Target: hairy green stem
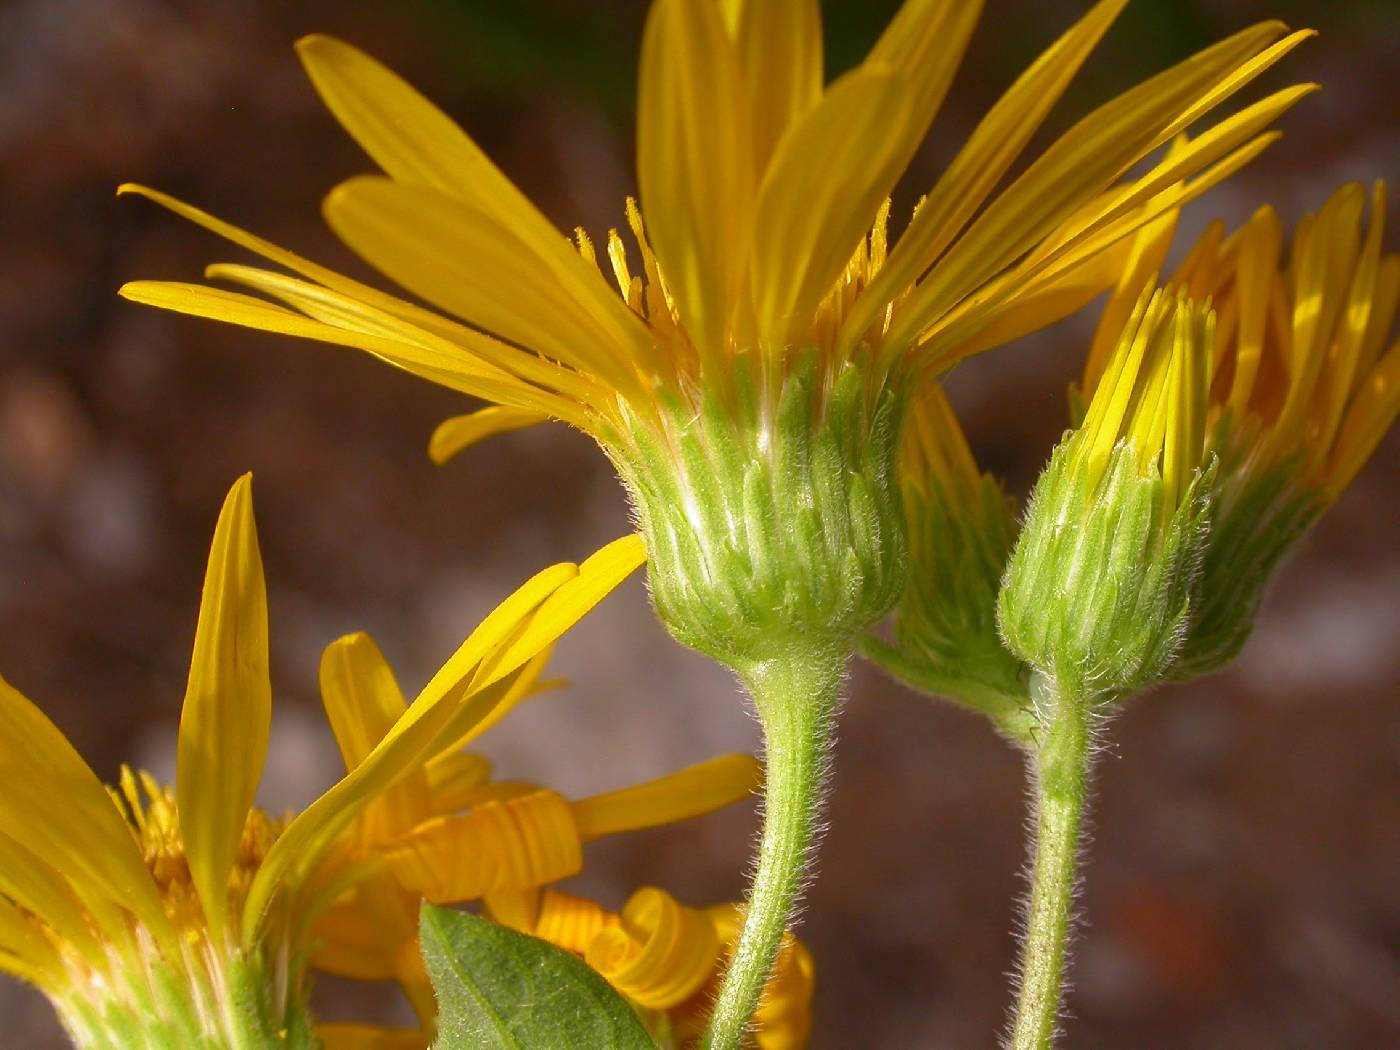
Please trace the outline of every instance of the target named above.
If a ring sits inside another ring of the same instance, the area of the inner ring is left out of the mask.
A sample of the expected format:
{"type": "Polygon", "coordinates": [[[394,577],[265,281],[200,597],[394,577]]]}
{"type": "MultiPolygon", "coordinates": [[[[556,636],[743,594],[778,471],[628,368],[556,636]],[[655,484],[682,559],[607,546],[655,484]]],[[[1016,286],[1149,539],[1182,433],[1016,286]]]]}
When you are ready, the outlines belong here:
{"type": "Polygon", "coordinates": [[[1033,699],[1046,731],[1039,745],[1027,753],[1036,805],[1036,831],[1031,889],[1020,973],[1020,986],[1009,1046],[1013,1050],[1048,1050],[1053,1044],[1059,1014],[1077,871],[1079,837],[1086,798],[1091,745],[1090,715],[1087,698],[1074,695],[1054,680],[1036,672],[1031,683],[1033,699]]]}
{"type": "Polygon", "coordinates": [[[830,745],[845,656],[821,652],[783,655],[749,669],[742,675],[756,704],[765,735],[765,794],[763,835],[743,926],[729,967],[724,977],[703,1043],[704,1050],[734,1050],[741,1045],[807,878],[825,795],[830,745]]]}

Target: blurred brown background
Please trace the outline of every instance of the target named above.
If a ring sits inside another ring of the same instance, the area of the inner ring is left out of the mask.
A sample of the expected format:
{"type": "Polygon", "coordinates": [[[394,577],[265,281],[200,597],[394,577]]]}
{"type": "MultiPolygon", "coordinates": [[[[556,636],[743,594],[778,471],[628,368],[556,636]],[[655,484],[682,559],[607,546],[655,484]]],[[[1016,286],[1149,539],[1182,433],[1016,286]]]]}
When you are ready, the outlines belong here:
{"type": "MultiPolygon", "coordinates": [[[[546,562],[579,558],[628,528],[623,495],[590,442],[558,425],[502,437],[439,471],[423,455],[433,424],[465,407],[456,397],[349,352],[161,315],[116,299],[117,285],[136,276],[195,280],[204,264],[241,253],[142,202],[112,197],[119,180],[144,180],[337,267],[357,266],[319,224],[318,199],[335,181],[371,166],[319,105],[289,47],[305,31],[333,32],[373,51],[452,112],[561,227],[615,225],[632,184],[631,125],[642,1],[566,0],[260,3],[237,0],[5,0],[0,26],[0,672],[47,710],[104,777],[127,759],[168,777],[207,542],[226,485],[251,468],[271,595],[276,719],[263,799],[273,807],[304,804],[339,773],[314,690],[319,648],[345,631],[369,628],[414,690],[493,603],[546,562]]],[[[1392,437],[1283,575],[1247,652],[1228,674],[1152,696],[1117,720],[1101,763],[1066,1048],[1356,1048],[1400,1045],[1400,711],[1396,437],[1392,437]]],[[[1021,763],[981,722],[918,698],[859,666],[843,724],[831,825],[804,932],[820,962],[817,1048],[990,1048],[1006,1007],[1025,837],[1021,763]]],[[[1265,16],[1322,30],[1262,86],[1316,78],[1326,89],[1284,119],[1285,140],[1187,215],[1188,235],[1218,213],[1236,221],[1268,199],[1291,221],[1347,179],[1400,178],[1400,12],[1391,0],[1314,5],[1260,0],[1136,0],[1057,111],[1055,126],[1207,42],[1265,16]]],[[[665,637],[635,579],[566,639],[554,665],[575,687],[516,714],[483,742],[505,776],[534,776],[575,794],[621,785],[724,750],[754,748],[756,733],[728,676],[665,637]]],[[[950,384],[978,454],[1023,493],[1064,424],[1063,387],[1078,365],[1092,314],[963,367],[950,384]]],[[[653,882],[696,904],[740,895],[754,814],[740,809],[682,827],[591,846],[582,888],[617,906],[634,887],[653,882]]],[[[995,0],[895,211],[904,214],[1001,89],[1086,3],[995,0]]],[[[895,4],[833,0],[826,4],[830,71],[850,66],[873,40],[895,4]]],[[[64,1045],[41,997],[0,978],[0,1046],[36,1049],[64,1045]]],[[[382,1009],[325,981],[326,1014],[382,1009]]]]}

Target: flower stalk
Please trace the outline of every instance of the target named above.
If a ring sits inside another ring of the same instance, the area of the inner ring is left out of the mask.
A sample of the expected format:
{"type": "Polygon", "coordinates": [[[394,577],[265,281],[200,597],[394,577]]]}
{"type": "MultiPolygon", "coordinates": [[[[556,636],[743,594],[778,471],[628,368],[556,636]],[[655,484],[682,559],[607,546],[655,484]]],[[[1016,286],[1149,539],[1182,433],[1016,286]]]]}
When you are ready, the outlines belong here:
{"type": "Polygon", "coordinates": [[[1020,971],[1020,985],[1009,1045],[1012,1050],[1047,1050],[1052,1044],[1059,1013],[1071,928],[1081,828],[1086,801],[1092,739],[1092,699],[1078,694],[1052,677],[1036,671],[1031,680],[1032,698],[1047,730],[1042,740],[1028,750],[1029,771],[1036,808],[1036,825],[1029,900],[1020,971]]]}
{"type": "Polygon", "coordinates": [[[845,656],[823,648],[808,653],[798,649],[756,665],[742,675],[757,708],[764,728],[766,780],[763,833],[752,886],[732,961],[724,977],[702,1046],[704,1050],[732,1050],[739,1047],[757,1009],[765,985],[808,878],[826,796],[830,752],[845,656]]]}

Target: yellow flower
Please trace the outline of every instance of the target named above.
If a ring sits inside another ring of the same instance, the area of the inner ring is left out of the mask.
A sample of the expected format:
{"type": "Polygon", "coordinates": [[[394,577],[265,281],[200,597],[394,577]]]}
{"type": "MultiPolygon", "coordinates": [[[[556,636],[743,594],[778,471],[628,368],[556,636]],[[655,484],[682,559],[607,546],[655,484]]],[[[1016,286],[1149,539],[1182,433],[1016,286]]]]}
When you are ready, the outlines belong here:
{"type": "MultiPolygon", "coordinates": [[[[1370,221],[1362,232],[1367,192],[1355,182],[1338,189],[1318,212],[1299,221],[1285,259],[1283,230],[1274,209],[1264,206],[1228,238],[1219,221],[1206,229],[1173,275],[1170,286],[1199,299],[1212,298],[1219,319],[1204,423],[1211,449],[1219,458],[1210,536],[1202,564],[1201,599],[1174,674],[1189,677],[1218,668],[1232,658],[1249,636],[1259,601],[1277,563],[1324,510],[1342,494],[1384,436],[1400,410],[1400,342],[1392,341],[1400,296],[1400,256],[1382,252],[1386,188],[1378,181],[1372,189],[1370,221]]],[[[1126,273],[1105,315],[1085,372],[1086,389],[1101,381],[1105,329],[1133,293],[1131,282],[1161,265],[1172,236],[1171,222],[1165,221],[1138,235],[1136,273],[1126,273]]]]}
{"type": "Polygon", "coordinates": [[[82,1046],[135,1045],[247,1045],[248,1040],[296,1047],[314,1045],[306,1015],[304,970],[310,920],[334,895],[327,887],[359,875],[342,850],[344,832],[364,809],[427,761],[454,747],[530,687],[540,653],[644,560],[637,537],[617,541],[580,565],[558,564],[534,577],[489,615],[348,775],[292,820],[274,820],[252,806],[267,747],[271,713],[265,590],[252,513],[250,479],[244,476],[229,493],[215,530],[180,725],[175,789],[124,770],[118,790],[108,791],[50,721],[15,689],[0,680],[0,705],[6,728],[0,742],[0,949],[0,967],[45,990],[74,1039],[82,1046]]]}
{"type": "Polygon", "coordinates": [[[326,218],[352,248],[405,287],[467,322],[470,329],[348,280],[153,191],[128,185],[305,278],[222,264],[209,275],[250,287],[292,307],[197,286],[138,281],[122,289],[129,298],[247,325],[361,347],[415,372],[517,410],[483,417],[461,440],[542,417],[565,419],[609,442],[621,439],[633,417],[660,420],[661,400],[734,384],[737,369],[771,383],[798,353],[815,348],[838,362],[868,351],[889,367],[902,357],[945,366],[971,337],[1054,275],[1063,275],[1150,217],[1140,207],[1158,191],[1174,187],[1157,212],[1201,191],[1181,180],[1206,168],[1213,184],[1275,137],[1260,131],[1312,86],[1281,91],[1226,121],[1145,176],[1103,195],[1115,179],[1311,35],[1263,22],[1140,84],[1075,125],[988,205],[995,188],[1123,5],[1122,0],[1099,3],[1011,87],[925,198],[904,237],[887,246],[884,200],[933,121],[982,5],[934,0],[908,2],[862,65],[823,88],[820,21],[814,3],[721,5],[691,0],[658,0],[648,21],[642,55],[638,159],[641,205],[628,213],[641,253],[642,271],[633,274],[622,239],[611,230],[606,252],[621,295],[606,289],[592,244],[580,230],[576,252],[456,125],[385,68],[346,44],[316,35],[298,44],[307,71],[329,107],[389,176],[353,178],[326,198],[326,218]]]}
{"type": "MultiPolygon", "coordinates": [[[[328,885],[341,891],[333,904],[320,914],[313,932],[312,966],[346,978],[398,981],[418,1016],[422,1032],[432,1032],[437,1007],[418,949],[418,912],[424,898],[440,905],[481,900],[498,920],[531,933],[527,919],[541,886],[579,874],[584,843],[612,834],[667,824],[707,813],[750,795],[758,785],[758,765],[750,755],[723,755],[656,780],[574,802],[531,782],[492,781],[490,761],[462,747],[505,716],[513,705],[538,689],[536,678],[549,655],[546,650],[532,659],[511,695],[454,745],[411,771],[368,805],[341,839],[333,871],[349,872],[353,886],[328,885]]],[[[358,633],[331,644],[323,656],[320,678],[324,704],[348,771],[352,772],[405,714],[406,704],[387,662],[369,637],[358,633]]],[[[357,1045],[373,1036],[389,1039],[418,1036],[365,1026],[335,1024],[316,1029],[329,1050],[357,1045]]]]}
{"type": "Polygon", "coordinates": [[[1385,184],[1378,181],[1371,190],[1371,219],[1363,233],[1362,220],[1367,194],[1358,182],[1335,191],[1317,215],[1304,216],[1295,229],[1287,260],[1283,258],[1283,231],[1275,211],[1266,205],[1228,239],[1218,223],[1201,236],[1174,279],[1197,296],[1213,296],[1221,319],[1209,410],[1212,427],[1222,427],[1222,454],[1239,475],[1229,483],[1237,486],[1288,463],[1295,487],[1313,492],[1325,504],[1336,500],[1370,456],[1400,410],[1400,339],[1391,343],[1400,297],[1400,255],[1381,252],[1385,220],[1385,184]]]}
{"type": "Polygon", "coordinates": [[[1124,236],[1237,170],[1277,137],[1264,129],[1314,86],[1288,87],[1228,118],[1137,177],[1113,183],[1311,35],[1269,21],[1243,31],[1142,83],[1078,121],[1000,192],[995,192],[1126,0],[1102,0],[1009,87],[931,189],[897,243],[887,239],[888,194],[932,125],[982,8],[964,0],[909,0],[858,67],[824,85],[820,16],[816,0],[782,3],[657,0],[647,21],[641,59],[638,123],[639,204],[627,203],[633,253],[614,229],[602,253],[581,229],[572,247],[460,128],[394,74],[351,46],[320,35],[303,39],[297,49],[323,101],[387,174],[349,179],[325,198],[325,218],[344,241],[378,270],[456,320],[355,282],[148,188],[128,186],[291,272],[215,264],[207,275],[262,293],[260,297],[192,284],[138,281],[121,290],[137,302],[360,349],[495,406],[445,423],[430,446],[439,460],[483,436],[555,417],[581,428],[602,442],[630,486],[648,542],[660,613],[681,639],[734,665],[761,647],[705,605],[748,618],[781,605],[796,633],[830,623],[842,638],[883,613],[899,589],[901,532],[883,476],[881,435],[899,426],[899,394],[914,378],[1067,314],[1113,282],[1124,236]],[[791,518],[827,488],[802,551],[769,532],[753,503],[768,500],[778,521],[791,518]],[[773,597],[829,554],[839,563],[854,549],[858,565],[784,599],[773,597]],[[851,446],[806,452],[806,438],[828,425],[851,446]],[[710,593],[710,580],[734,580],[739,597],[710,593]],[[831,590],[858,595],[852,608],[831,608],[831,590]],[[743,474],[742,465],[772,461],[766,476],[743,474]],[[794,494],[783,487],[782,471],[804,475],[794,494]],[[885,559],[864,552],[876,536],[885,559]]]}

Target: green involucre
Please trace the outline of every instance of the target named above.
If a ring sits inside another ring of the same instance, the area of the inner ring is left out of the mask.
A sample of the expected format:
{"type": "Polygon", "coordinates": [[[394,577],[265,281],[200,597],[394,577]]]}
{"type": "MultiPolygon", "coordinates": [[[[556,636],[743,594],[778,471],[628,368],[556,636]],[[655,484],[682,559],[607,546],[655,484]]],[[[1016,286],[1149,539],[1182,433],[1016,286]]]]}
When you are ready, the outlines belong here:
{"type": "Polygon", "coordinates": [[[850,653],[855,636],[889,611],[904,584],[906,543],[900,495],[894,472],[903,397],[888,385],[872,392],[862,366],[848,362],[833,375],[821,370],[813,355],[781,379],[776,396],[762,397],[739,374],[730,404],[707,392],[697,413],[679,404],[667,410],[663,434],[641,423],[609,450],[631,492],[648,549],[651,592],[659,616],[677,640],[743,673],[790,646],[850,653]]]}
{"type": "Polygon", "coordinates": [[[997,628],[997,596],[1017,532],[1013,506],[995,477],[982,475],[972,502],[950,493],[938,477],[924,479],[925,493],[905,485],[905,507],[909,530],[910,560],[907,586],[897,606],[893,645],[869,635],[860,641],[861,653],[893,676],[926,693],[949,699],[989,716],[1000,730],[1014,740],[1025,742],[1034,723],[1023,664],[1002,644],[997,628]]]}
{"type": "Polygon", "coordinates": [[[1187,680],[1222,668],[1238,654],[1252,632],[1257,611],[1279,562],[1296,544],[1326,507],[1316,492],[1295,486],[1296,471],[1293,462],[1286,462],[1256,478],[1223,477],[1217,484],[1216,506],[1201,565],[1198,606],[1169,675],[1176,680],[1187,680]]]}
{"type": "Polygon", "coordinates": [[[1003,638],[1017,656],[1076,695],[1125,694],[1152,686],[1168,673],[1186,635],[1198,596],[1200,565],[1207,540],[1214,462],[1196,475],[1178,506],[1167,506],[1157,468],[1139,474],[1131,445],[1121,442],[1112,453],[1102,479],[1087,479],[1071,469],[1080,431],[1059,445],[1033,492],[1022,533],[1013,552],[999,600],[999,623],[1003,638]]]}

